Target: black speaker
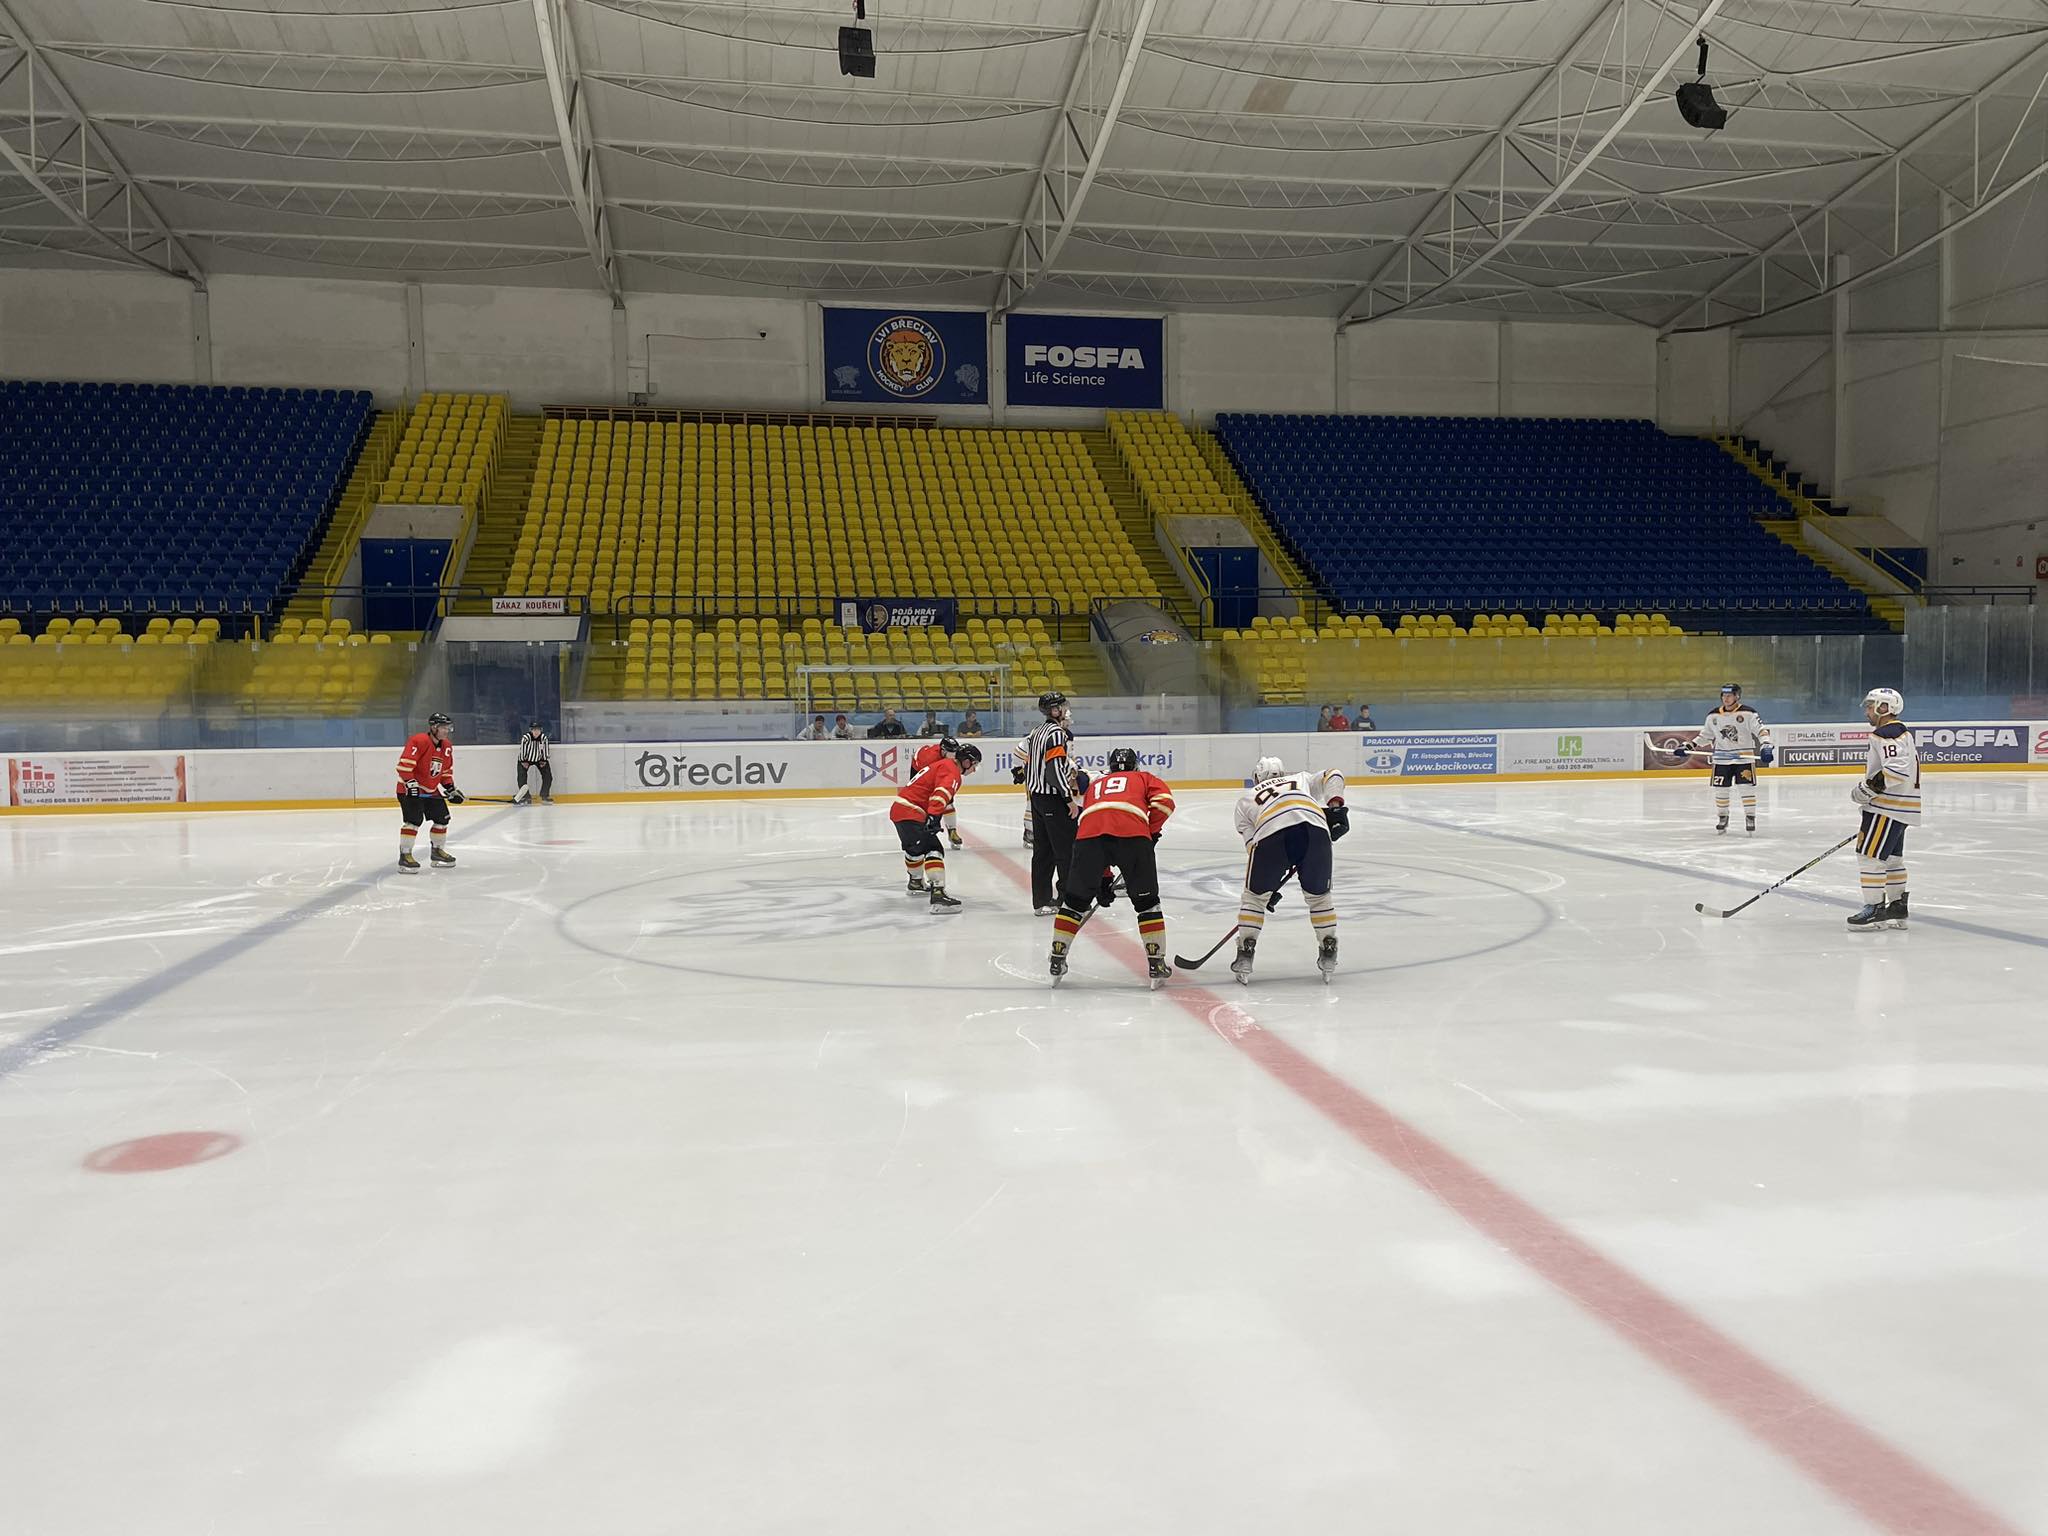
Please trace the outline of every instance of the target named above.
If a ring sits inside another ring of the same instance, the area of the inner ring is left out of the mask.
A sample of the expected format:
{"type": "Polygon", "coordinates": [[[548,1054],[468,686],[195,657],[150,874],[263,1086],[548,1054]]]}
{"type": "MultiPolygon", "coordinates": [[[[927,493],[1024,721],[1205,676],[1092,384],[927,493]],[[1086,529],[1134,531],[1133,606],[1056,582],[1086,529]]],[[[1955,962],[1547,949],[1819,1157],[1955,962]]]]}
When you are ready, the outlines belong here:
{"type": "Polygon", "coordinates": [[[1714,131],[1726,127],[1728,112],[1715,101],[1712,89],[1703,79],[1679,84],[1676,95],[1678,107],[1685,122],[1694,127],[1714,131]]]}
{"type": "Polygon", "coordinates": [[[854,26],[842,26],[839,30],[839,63],[842,75],[873,78],[877,72],[872,30],[867,28],[854,26]]]}

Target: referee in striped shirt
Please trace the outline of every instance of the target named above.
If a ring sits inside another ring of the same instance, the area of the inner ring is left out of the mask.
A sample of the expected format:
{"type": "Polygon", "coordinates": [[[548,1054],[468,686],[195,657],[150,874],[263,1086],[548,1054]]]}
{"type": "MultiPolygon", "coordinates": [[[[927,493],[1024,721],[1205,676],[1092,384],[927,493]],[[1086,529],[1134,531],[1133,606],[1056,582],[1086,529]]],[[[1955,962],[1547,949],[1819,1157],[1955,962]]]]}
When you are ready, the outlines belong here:
{"type": "Polygon", "coordinates": [[[1071,802],[1076,780],[1070,751],[1073,741],[1066,696],[1058,691],[1048,691],[1037,700],[1045,721],[1026,738],[1026,784],[1033,832],[1031,873],[1033,905],[1040,916],[1054,912],[1056,892],[1066,884],[1075,838],[1075,820],[1071,802]]]}

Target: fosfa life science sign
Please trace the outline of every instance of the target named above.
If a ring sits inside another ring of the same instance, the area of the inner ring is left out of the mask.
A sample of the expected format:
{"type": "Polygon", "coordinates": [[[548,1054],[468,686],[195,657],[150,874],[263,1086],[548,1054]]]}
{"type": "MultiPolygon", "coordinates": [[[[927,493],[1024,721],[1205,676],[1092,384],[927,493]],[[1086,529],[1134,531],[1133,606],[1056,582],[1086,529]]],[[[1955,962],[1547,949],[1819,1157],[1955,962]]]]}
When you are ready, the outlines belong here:
{"type": "Polygon", "coordinates": [[[1006,396],[1009,405],[1108,409],[1160,409],[1163,405],[1164,357],[1164,322],[1157,318],[1012,313],[1005,324],[1006,396]]]}
{"type": "Polygon", "coordinates": [[[822,310],[825,395],[827,402],[940,405],[979,405],[987,403],[988,346],[986,314],[979,311],[920,311],[827,307],[822,310]]]}

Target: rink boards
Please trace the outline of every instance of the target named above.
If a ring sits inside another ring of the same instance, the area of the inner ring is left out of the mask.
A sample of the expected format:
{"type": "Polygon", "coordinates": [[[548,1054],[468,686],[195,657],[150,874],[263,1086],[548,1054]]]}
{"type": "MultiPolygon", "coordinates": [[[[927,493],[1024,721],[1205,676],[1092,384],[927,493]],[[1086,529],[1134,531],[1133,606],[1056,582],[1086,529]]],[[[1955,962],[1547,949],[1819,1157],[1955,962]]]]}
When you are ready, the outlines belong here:
{"type": "MultiPolygon", "coordinates": [[[[1143,766],[1180,787],[1230,787],[1246,783],[1258,758],[1277,755],[1292,769],[1337,769],[1353,782],[1484,782],[1624,778],[1700,772],[1699,760],[1672,750],[1691,740],[1696,726],[1479,731],[1132,736],[1081,740],[1076,754],[1082,768],[1100,771],[1112,746],[1133,745],[1143,766]]],[[[22,813],[176,808],[289,809],[388,803],[395,792],[396,744],[388,748],[17,754],[8,758],[5,810],[22,813]]],[[[555,789],[563,800],[656,800],[739,796],[885,794],[907,781],[918,740],[845,742],[557,744],[554,749],[555,789]]],[[[1923,764],[1931,769],[2014,769],[2048,766],[2048,721],[1962,721],[1914,725],[1923,764]]],[[[1863,765],[1868,726],[1818,723],[1772,726],[1778,772],[1852,772],[1863,765]]],[[[457,744],[457,778],[470,796],[507,796],[515,782],[516,746],[457,744]]],[[[1015,745],[983,740],[984,762],[975,791],[1009,790],[1015,745]]]]}

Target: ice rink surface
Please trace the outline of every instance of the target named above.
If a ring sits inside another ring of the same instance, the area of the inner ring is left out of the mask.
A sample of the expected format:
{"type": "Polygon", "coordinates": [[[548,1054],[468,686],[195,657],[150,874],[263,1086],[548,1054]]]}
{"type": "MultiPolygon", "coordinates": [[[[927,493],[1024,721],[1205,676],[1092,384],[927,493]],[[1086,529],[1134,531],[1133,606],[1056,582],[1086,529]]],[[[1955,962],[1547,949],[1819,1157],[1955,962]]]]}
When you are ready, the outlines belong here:
{"type": "MultiPolygon", "coordinates": [[[[968,796],[951,878],[966,912],[940,920],[907,896],[881,799],[460,809],[454,871],[396,873],[394,812],[15,817],[1,825],[0,1531],[7,1536],[624,1536],[1093,1536],[1364,1532],[1394,1536],[1825,1536],[1854,1532],[2048,1532],[2048,777],[1930,775],[1928,824],[1909,839],[1913,928],[1852,936],[1856,871],[1849,851],[1730,922],[1707,918],[1852,830],[1848,776],[1771,779],[1759,836],[1715,838],[1701,782],[1362,788],[1336,862],[1344,971],[1324,987],[1298,895],[1272,917],[1254,986],[1232,985],[1224,956],[1147,993],[1127,903],[1092,921],[1057,994],[1044,979],[1050,924],[1025,910],[1015,795],[968,796]]],[[[1188,793],[1162,847],[1170,949],[1198,954],[1230,926],[1241,863],[1224,791],[1188,793]]]]}

